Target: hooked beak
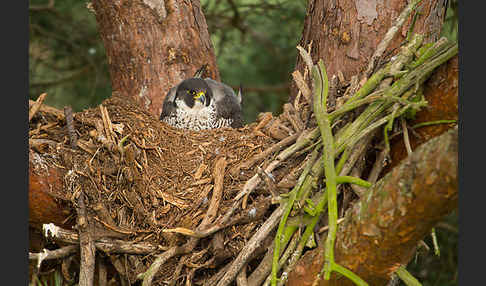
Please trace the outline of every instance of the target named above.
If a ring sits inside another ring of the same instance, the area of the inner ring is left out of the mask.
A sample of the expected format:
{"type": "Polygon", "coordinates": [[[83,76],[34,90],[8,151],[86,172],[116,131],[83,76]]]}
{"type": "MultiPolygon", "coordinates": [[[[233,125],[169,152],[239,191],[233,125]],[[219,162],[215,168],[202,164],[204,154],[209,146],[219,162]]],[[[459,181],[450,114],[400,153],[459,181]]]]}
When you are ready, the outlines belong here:
{"type": "Polygon", "coordinates": [[[203,91],[200,91],[195,94],[193,98],[196,100],[198,100],[203,104],[205,104],[205,99],[206,101],[205,94],[203,91]]]}

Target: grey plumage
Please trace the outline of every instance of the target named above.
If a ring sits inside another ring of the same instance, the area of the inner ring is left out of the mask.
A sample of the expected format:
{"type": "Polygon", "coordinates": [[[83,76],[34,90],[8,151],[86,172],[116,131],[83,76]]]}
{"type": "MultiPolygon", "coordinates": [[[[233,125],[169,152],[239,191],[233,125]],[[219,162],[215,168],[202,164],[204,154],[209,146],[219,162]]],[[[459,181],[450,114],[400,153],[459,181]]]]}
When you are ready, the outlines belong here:
{"type": "Polygon", "coordinates": [[[170,89],[164,101],[160,119],[168,124],[178,128],[197,130],[210,129],[224,127],[229,127],[238,128],[243,126],[241,104],[242,98],[240,89],[237,96],[232,88],[225,84],[209,78],[204,79],[197,77],[184,80],[176,86],[170,89]]]}

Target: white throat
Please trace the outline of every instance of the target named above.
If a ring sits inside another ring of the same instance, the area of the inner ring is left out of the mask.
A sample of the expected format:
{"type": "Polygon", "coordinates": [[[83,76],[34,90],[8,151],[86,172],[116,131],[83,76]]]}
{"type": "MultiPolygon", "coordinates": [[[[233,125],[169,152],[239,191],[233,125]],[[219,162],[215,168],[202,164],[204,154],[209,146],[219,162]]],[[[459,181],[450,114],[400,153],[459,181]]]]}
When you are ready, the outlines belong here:
{"type": "Polygon", "coordinates": [[[180,99],[176,99],[177,111],[179,114],[184,116],[185,117],[190,118],[191,122],[193,120],[208,120],[212,113],[216,111],[214,107],[211,103],[209,106],[205,106],[204,104],[197,100],[195,102],[193,107],[191,108],[186,105],[185,101],[180,99]]]}
{"type": "Polygon", "coordinates": [[[184,101],[177,98],[175,102],[177,107],[174,113],[170,116],[164,118],[163,121],[176,128],[187,129],[198,131],[200,130],[227,127],[231,126],[233,119],[217,118],[216,106],[212,100],[210,105],[206,106],[197,100],[192,108],[188,107],[184,101]]]}

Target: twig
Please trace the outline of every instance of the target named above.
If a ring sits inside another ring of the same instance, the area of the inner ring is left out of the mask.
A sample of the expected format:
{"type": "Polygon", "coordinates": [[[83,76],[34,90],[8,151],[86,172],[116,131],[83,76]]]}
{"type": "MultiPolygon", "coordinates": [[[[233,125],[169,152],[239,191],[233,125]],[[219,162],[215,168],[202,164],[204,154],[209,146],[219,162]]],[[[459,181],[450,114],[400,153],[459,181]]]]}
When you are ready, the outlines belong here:
{"type": "Polygon", "coordinates": [[[48,139],[29,139],[29,147],[37,149],[38,150],[43,148],[40,148],[44,145],[48,145],[54,148],[57,146],[58,142],[48,139]]]}
{"type": "Polygon", "coordinates": [[[205,229],[208,225],[212,223],[216,217],[218,209],[222,196],[224,180],[224,175],[227,164],[225,157],[222,157],[217,160],[215,164],[213,173],[214,181],[214,185],[213,192],[209,206],[205,216],[197,229],[200,230],[205,229]]]}
{"type": "Polygon", "coordinates": [[[81,193],[78,199],[77,216],[77,223],[79,234],[80,249],[80,253],[81,259],[80,263],[79,286],[89,286],[93,285],[94,279],[95,257],[96,248],[94,243],[93,238],[90,232],[90,228],[87,214],[86,207],[84,200],[84,195],[85,194],[81,193]]]}
{"type": "MultiPolygon", "coordinates": [[[[275,244],[271,244],[264,257],[259,264],[251,274],[248,278],[248,282],[249,286],[260,286],[265,279],[265,278],[269,276],[272,266],[273,251],[275,244]]],[[[283,248],[286,248],[291,238],[297,236],[293,234],[298,230],[298,226],[290,226],[285,229],[285,232],[281,240],[281,244],[283,248]]]]}
{"type": "Polygon", "coordinates": [[[457,120],[438,120],[436,121],[431,121],[419,123],[412,126],[412,129],[414,129],[427,126],[439,124],[448,124],[457,123],[457,120]]]}
{"type": "Polygon", "coordinates": [[[291,135],[276,143],[262,152],[255,155],[248,160],[238,165],[234,171],[232,171],[233,175],[235,175],[239,174],[239,170],[244,169],[248,169],[271,154],[275,152],[279,151],[283,148],[293,143],[298,138],[300,134],[295,134],[291,135]]]}
{"type": "Polygon", "coordinates": [[[124,264],[121,260],[122,257],[110,255],[109,258],[112,264],[118,273],[120,278],[121,286],[131,286],[129,274],[125,267],[124,268],[124,264]]]}
{"type": "Polygon", "coordinates": [[[405,119],[402,116],[400,119],[403,132],[403,136],[404,142],[408,155],[411,155],[412,151],[412,149],[410,143],[408,132],[408,128],[407,128],[405,119]]]}
{"type": "Polygon", "coordinates": [[[275,285],[276,283],[278,267],[278,261],[280,254],[280,249],[281,237],[284,231],[287,219],[293,207],[293,205],[297,197],[300,192],[305,180],[311,169],[319,153],[319,148],[316,147],[311,154],[309,160],[298,181],[296,185],[289,194],[289,197],[286,203],[280,206],[283,207],[284,211],[278,227],[277,232],[275,236],[275,243],[272,264],[272,284],[275,285]]]}
{"type": "MultiPolygon", "coordinates": [[[[327,225],[322,227],[318,230],[319,235],[320,234],[328,230],[329,228],[329,226],[327,225]]],[[[336,223],[338,226],[343,220],[344,222],[344,217],[343,217],[339,219],[338,219],[336,223]]]]}
{"type": "MultiPolygon", "coordinates": [[[[147,243],[139,243],[129,242],[121,240],[114,240],[106,238],[102,238],[95,240],[95,246],[97,249],[107,253],[139,254],[144,255],[152,253],[156,251],[164,250],[164,248],[160,246],[147,243]]],[[[79,236],[76,232],[64,229],[61,228],[52,224],[44,224],[44,235],[48,238],[48,233],[57,241],[73,244],[79,244],[79,236]]]]}
{"type": "Polygon", "coordinates": [[[259,167],[257,167],[257,173],[260,177],[260,179],[264,181],[267,186],[268,190],[272,196],[274,198],[278,197],[278,193],[276,189],[274,178],[274,177],[264,171],[259,167]]]}
{"type": "Polygon", "coordinates": [[[228,263],[223,267],[215,274],[210,277],[203,285],[204,286],[214,286],[224,275],[230,267],[230,264],[228,263]]]}
{"type": "MultiPolygon", "coordinates": [[[[374,73],[369,78],[358,91],[347,100],[343,107],[345,107],[351,104],[355,101],[363,98],[369,94],[379,85],[383,85],[382,80],[387,76],[395,74],[399,72],[403,66],[407,64],[412,58],[414,53],[419,47],[423,40],[423,36],[418,34],[406,45],[407,46],[402,47],[400,54],[397,55],[396,59],[389,63],[383,68],[374,73]]],[[[391,82],[391,79],[384,79],[389,83],[391,82]]],[[[398,93],[397,97],[404,92],[398,93]]]]}
{"type": "Polygon", "coordinates": [[[180,259],[172,275],[172,278],[168,285],[168,286],[172,286],[175,285],[179,277],[180,273],[181,273],[185,263],[186,263],[187,257],[185,256],[180,259]]]}
{"type": "Polygon", "coordinates": [[[311,103],[311,92],[302,75],[299,70],[295,70],[292,74],[293,79],[297,86],[299,90],[309,103],[310,101],[311,103]]]}
{"type": "Polygon", "coordinates": [[[197,238],[204,238],[209,236],[225,228],[230,227],[234,225],[240,224],[247,223],[261,219],[264,215],[270,205],[271,198],[266,198],[263,202],[261,201],[257,202],[255,207],[250,208],[238,216],[234,217],[229,221],[225,221],[221,220],[221,222],[215,223],[211,226],[200,230],[199,229],[193,230],[181,227],[177,227],[172,229],[164,229],[163,232],[170,233],[177,233],[197,238]]]}
{"type": "Polygon", "coordinates": [[[262,225],[254,235],[250,239],[245,245],[235,260],[230,264],[229,268],[217,284],[217,286],[226,286],[230,284],[235,278],[238,273],[241,269],[248,261],[255,249],[259,247],[261,243],[274,228],[276,227],[283,212],[283,207],[279,206],[272,214],[262,225]]]}
{"type": "MultiPolygon", "coordinates": [[[[276,168],[284,161],[291,156],[301,149],[309,145],[318,137],[319,133],[318,127],[310,131],[306,131],[302,132],[294,144],[288,147],[279,154],[274,161],[273,161],[266,167],[264,171],[269,174],[276,168]]],[[[246,201],[249,195],[258,185],[261,181],[260,177],[256,174],[247,181],[243,187],[242,191],[239,192],[234,199],[234,202],[232,206],[227,212],[222,219],[220,223],[225,223],[239,206],[240,204],[240,199],[244,197],[242,205],[244,209],[246,206],[246,201]]]]}
{"type": "Polygon", "coordinates": [[[30,109],[29,112],[29,123],[33,117],[37,112],[40,108],[44,100],[47,95],[47,93],[42,93],[37,99],[30,109]]]}
{"type": "Polygon", "coordinates": [[[246,271],[246,265],[241,269],[236,278],[236,282],[237,286],[248,286],[247,276],[246,271]]]}
{"type": "MultiPolygon", "coordinates": [[[[295,233],[290,241],[288,246],[287,247],[279,260],[278,265],[277,271],[280,270],[287,261],[292,253],[293,253],[297,245],[300,238],[300,234],[299,233],[295,233]]],[[[268,285],[271,281],[271,275],[268,275],[268,276],[263,285],[268,285]]],[[[282,278],[284,278],[279,281],[279,285],[282,284],[282,285],[285,283],[286,275],[282,274],[282,278]]]]}
{"type": "Polygon", "coordinates": [[[421,0],[413,0],[402,12],[396,20],[395,22],[389,29],[382,40],[378,45],[375,51],[370,60],[369,64],[365,73],[365,76],[368,78],[372,73],[375,68],[376,64],[385,51],[388,46],[394,37],[396,33],[403,24],[410,14],[411,12],[421,0]]]}
{"type": "Polygon", "coordinates": [[[76,131],[74,127],[73,120],[73,112],[71,107],[69,106],[65,106],[64,108],[64,112],[66,120],[66,124],[70,141],[71,147],[72,149],[76,149],[77,147],[77,136],[76,131]]]}
{"type": "MultiPolygon", "coordinates": [[[[366,192],[367,190],[368,189],[357,185],[351,184],[353,185],[350,185],[351,188],[357,196],[361,198],[366,192]]],[[[353,176],[360,177],[362,174],[365,164],[358,164],[360,165],[356,165],[352,170],[350,175],[353,176]]]]}
{"type": "Polygon", "coordinates": [[[42,249],[44,250],[43,251],[39,253],[30,253],[29,251],[29,260],[36,260],[38,261],[37,266],[37,268],[40,268],[42,261],[47,260],[54,259],[58,259],[66,257],[77,251],[78,251],[79,247],[74,245],[68,245],[55,250],[42,249]]]}
{"type": "Polygon", "coordinates": [[[340,169],[340,176],[344,176],[344,175],[349,173],[356,163],[358,159],[362,159],[366,150],[374,136],[376,135],[377,131],[374,131],[369,134],[360,140],[355,144],[351,153],[342,167],[337,167],[337,169],[340,169]]]}
{"type": "MultiPolygon", "coordinates": [[[[223,156],[216,162],[213,175],[214,177],[215,185],[213,191],[213,195],[205,217],[197,228],[198,230],[203,229],[213,221],[216,216],[220,200],[221,200],[223,185],[224,174],[227,163],[225,158],[223,156]]],[[[167,260],[176,255],[188,253],[192,251],[199,241],[199,238],[193,237],[181,247],[173,247],[160,255],[156,258],[147,271],[137,276],[138,279],[143,279],[142,286],[150,286],[155,275],[159,269],[167,260]]]]}
{"type": "Polygon", "coordinates": [[[283,105],[283,111],[282,116],[286,118],[291,124],[293,128],[297,133],[301,133],[305,128],[304,124],[301,119],[293,105],[289,104],[291,103],[287,103],[283,105]]]}
{"type": "Polygon", "coordinates": [[[190,269],[189,272],[186,277],[186,284],[184,285],[188,286],[192,286],[192,280],[195,274],[196,268],[192,268],[194,269],[190,269]]]}
{"type": "MultiPolygon", "coordinates": [[[[324,268],[324,279],[329,280],[330,274],[334,270],[334,245],[337,229],[337,191],[336,172],[334,162],[335,155],[334,143],[334,139],[331,128],[331,123],[329,115],[326,110],[328,90],[328,81],[326,71],[322,60],[313,68],[314,96],[314,112],[320,129],[323,142],[323,152],[324,170],[326,179],[329,225],[329,231],[325,245],[326,244],[324,268]]],[[[316,207],[317,215],[318,217],[321,211],[316,207]]]]}
{"type": "Polygon", "coordinates": [[[440,249],[438,243],[435,228],[434,226],[431,231],[431,233],[434,249],[434,253],[436,256],[440,256],[440,249]]]}
{"type": "Polygon", "coordinates": [[[421,286],[422,284],[406,270],[406,268],[402,265],[397,269],[395,273],[406,285],[411,286],[421,286]]]}
{"type": "Polygon", "coordinates": [[[199,239],[192,238],[182,246],[175,246],[170,248],[166,251],[159,255],[157,257],[146,272],[138,274],[136,279],[143,279],[142,286],[150,286],[152,283],[152,281],[161,266],[169,259],[177,255],[188,253],[193,249],[198,240],[199,239]]]}
{"type": "Polygon", "coordinates": [[[99,106],[103,122],[103,125],[106,137],[109,143],[115,144],[112,134],[113,132],[112,123],[110,119],[109,114],[106,108],[106,107],[101,104],[99,106]]]}

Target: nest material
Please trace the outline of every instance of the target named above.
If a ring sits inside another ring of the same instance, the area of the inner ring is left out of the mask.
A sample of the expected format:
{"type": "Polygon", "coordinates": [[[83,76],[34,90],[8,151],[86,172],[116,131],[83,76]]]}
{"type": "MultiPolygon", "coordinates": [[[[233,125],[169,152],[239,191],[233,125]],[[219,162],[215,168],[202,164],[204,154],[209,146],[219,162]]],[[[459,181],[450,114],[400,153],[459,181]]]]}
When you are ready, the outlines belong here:
{"type": "MultiPolygon", "coordinates": [[[[75,208],[80,194],[84,193],[89,220],[96,225],[98,236],[113,237],[127,241],[148,242],[163,248],[185,244],[189,237],[178,233],[168,233],[163,230],[177,228],[195,230],[206,214],[218,172],[224,172],[224,187],[216,216],[223,216],[233,203],[233,199],[249,179],[256,174],[259,167],[265,168],[272,159],[272,152],[262,153],[280,140],[289,137],[297,138],[298,129],[303,127],[301,119],[291,115],[292,107],[288,107],[282,116],[275,118],[269,113],[261,114],[258,121],[239,129],[224,128],[197,132],[173,128],[159,121],[132,102],[115,94],[98,107],[74,114],[74,126],[77,136],[77,149],[70,148],[66,123],[62,116],[40,110],[30,122],[29,140],[32,146],[48,164],[59,166],[69,170],[66,176],[64,193],[52,194],[63,201],[70,201],[75,208]],[[224,157],[226,167],[222,170],[215,167],[216,161],[224,157]]],[[[269,213],[271,195],[265,185],[266,178],[248,198],[248,209],[254,208],[260,212],[255,219],[240,220],[238,224],[222,229],[225,258],[235,257],[269,213]]],[[[272,189],[278,192],[285,192],[294,184],[305,155],[295,155],[272,172],[272,189]]],[[[170,280],[177,263],[176,259],[172,259],[158,271],[157,277],[170,280]]],[[[145,271],[154,259],[148,255],[143,261],[144,267],[133,268],[130,277],[135,278],[139,271],[145,271]]],[[[212,235],[201,241],[194,251],[200,251],[210,246],[212,235]]],[[[209,253],[197,262],[204,263],[214,254],[209,253]]],[[[235,212],[234,217],[243,216],[242,209],[235,212]]]]}

